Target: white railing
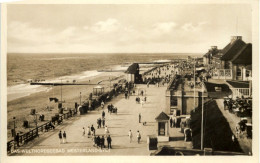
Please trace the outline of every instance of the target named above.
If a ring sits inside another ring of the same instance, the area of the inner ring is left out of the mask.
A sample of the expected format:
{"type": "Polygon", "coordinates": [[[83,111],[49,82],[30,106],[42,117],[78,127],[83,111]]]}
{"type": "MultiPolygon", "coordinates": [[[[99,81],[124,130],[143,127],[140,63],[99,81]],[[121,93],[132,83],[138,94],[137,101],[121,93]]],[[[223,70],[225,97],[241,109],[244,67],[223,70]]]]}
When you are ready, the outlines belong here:
{"type": "Polygon", "coordinates": [[[212,78],[215,79],[232,79],[232,69],[213,69],[212,72],[212,78]]]}
{"type": "Polygon", "coordinates": [[[231,89],[233,98],[239,97],[240,98],[243,96],[246,98],[251,96],[251,93],[249,88],[229,88],[231,89]]]}

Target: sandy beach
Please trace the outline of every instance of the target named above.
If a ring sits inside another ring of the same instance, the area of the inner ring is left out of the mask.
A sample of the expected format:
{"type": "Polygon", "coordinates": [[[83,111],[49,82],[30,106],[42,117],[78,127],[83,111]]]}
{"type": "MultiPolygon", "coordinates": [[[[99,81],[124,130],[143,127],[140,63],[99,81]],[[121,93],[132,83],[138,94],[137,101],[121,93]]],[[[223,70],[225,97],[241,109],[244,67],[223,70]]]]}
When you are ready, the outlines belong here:
{"type": "MultiPolygon", "coordinates": [[[[12,140],[11,133],[11,129],[13,129],[14,124],[13,117],[16,117],[16,132],[22,132],[24,133],[35,127],[34,116],[30,115],[31,109],[36,109],[36,114],[45,114],[45,120],[42,122],[38,121],[38,125],[46,122],[52,118],[50,117],[58,113],[58,103],[50,102],[48,97],[55,97],[60,99],[61,95],[61,86],[57,86],[47,92],[41,92],[32,94],[28,96],[16,99],[8,102],[7,106],[8,122],[8,140],[12,140]],[[25,130],[22,126],[25,120],[29,121],[29,128],[25,130]],[[46,109],[47,106],[51,106],[55,108],[51,110],[46,109]]],[[[87,99],[89,95],[93,90],[94,85],[76,85],[72,86],[62,86],[62,100],[65,100],[65,103],[63,105],[64,108],[74,108],[75,102],[80,103],[80,91],[81,93],[81,102],[83,103],[87,99]]],[[[101,81],[106,91],[104,92],[109,91],[110,87],[109,76],[111,80],[111,88],[114,82],[115,83],[122,78],[123,72],[114,72],[112,73],[104,73],[97,76],[86,78],[77,83],[93,83],[91,84],[97,83],[101,81]]]]}

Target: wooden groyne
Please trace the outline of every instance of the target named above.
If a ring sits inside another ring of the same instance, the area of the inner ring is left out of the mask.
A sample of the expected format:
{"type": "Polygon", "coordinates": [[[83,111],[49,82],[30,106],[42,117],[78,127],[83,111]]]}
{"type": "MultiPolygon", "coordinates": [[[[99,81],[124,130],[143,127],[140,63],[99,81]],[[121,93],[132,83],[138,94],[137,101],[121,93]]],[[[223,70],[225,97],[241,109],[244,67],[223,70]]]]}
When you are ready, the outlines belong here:
{"type": "Polygon", "coordinates": [[[103,85],[105,84],[100,84],[86,83],[47,83],[43,82],[45,83],[39,82],[31,82],[30,85],[50,85],[55,86],[70,85],[103,85]]]}

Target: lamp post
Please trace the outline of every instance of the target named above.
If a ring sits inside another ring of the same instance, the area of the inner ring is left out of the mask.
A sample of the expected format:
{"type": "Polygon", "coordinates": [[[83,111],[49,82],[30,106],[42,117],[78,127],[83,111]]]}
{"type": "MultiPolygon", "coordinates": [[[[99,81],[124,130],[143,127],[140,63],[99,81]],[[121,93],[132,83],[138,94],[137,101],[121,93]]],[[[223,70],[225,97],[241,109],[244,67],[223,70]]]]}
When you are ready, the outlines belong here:
{"type": "Polygon", "coordinates": [[[81,91],[80,93],[80,106],[81,104],[81,91]]]}
{"type": "Polygon", "coordinates": [[[40,136],[38,134],[38,132],[37,119],[37,113],[35,113],[35,119],[36,131],[36,136],[40,136]]]}
{"type": "Polygon", "coordinates": [[[13,134],[15,138],[16,132],[15,133],[16,124],[16,120],[15,122],[16,117],[13,117],[14,123],[14,127],[13,134]]]}
{"type": "Polygon", "coordinates": [[[61,80],[61,104],[62,102],[62,78],[61,80]]]}
{"type": "Polygon", "coordinates": [[[202,85],[202,92],[201,97],[202,95],[202,114],[201,129],[201,150],[203,150],[204,146],[203,138],[204,136],[204,130],[203,126],[204,128],[203,122],[204,124],[204,110],[203,99],[203,95],[204,89],[202,85]]]}

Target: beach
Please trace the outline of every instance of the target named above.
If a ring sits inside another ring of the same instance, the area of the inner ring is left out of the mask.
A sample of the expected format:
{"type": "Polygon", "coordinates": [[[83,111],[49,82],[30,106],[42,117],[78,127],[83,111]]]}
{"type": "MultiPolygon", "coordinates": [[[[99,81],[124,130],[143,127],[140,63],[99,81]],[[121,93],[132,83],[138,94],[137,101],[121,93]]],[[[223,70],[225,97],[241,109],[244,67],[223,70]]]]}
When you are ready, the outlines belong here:
{"type": "MultiPolygon", "coordinates": [[[[55,87],[46,92],[40,92],[36,93],[7,102],[8,112],[8,140],[12,140],[10,129],[12,129],[14,124],[13,117],[16,117],[16,132],[19,131],[24,133],[35,127],[34,116],[30,115],[31,109],[36,109],[36,114],[44,114],[46,120],[42,122],[38,121],[38,125],[44,123],[57,113],[58,113],[58,103],[50,102],[49,99],[51,97],[55,97],[60,99],[61,93],[61,86],[55,86],[55,87]],[[22,126],[25,120],[29,121],[30,128],[25,130],[22,126]],[[55,108],[50,111],[45,107],[51,106],[55,108]]],[[[93,92],[93,87],[96,85],[74,85],[70,86],[62,86],[62,100],[65,100],[65,103],[63,105],[64,108],[70,108],[75,109],[75,102],[80,103],[80,91],[81,93],[81,98],[82,104],[88,98],[89,94],[93,92]]],[[[91,77],[83,79],[77,83],[97,83],[103,80],[102,84],[105,92],[110,90],[110,84],[109,77],[111,80],[111,87],[119,80],[124,76],[122,72],[113,72],[111,73],[104,73],[101,75],[91,77]],[[112,79],[117,78],[114,80],[112,79]]]]}

